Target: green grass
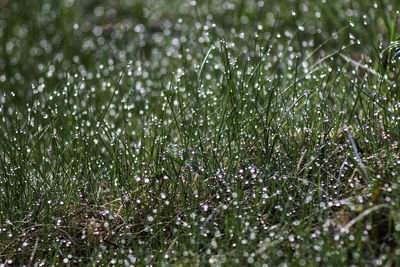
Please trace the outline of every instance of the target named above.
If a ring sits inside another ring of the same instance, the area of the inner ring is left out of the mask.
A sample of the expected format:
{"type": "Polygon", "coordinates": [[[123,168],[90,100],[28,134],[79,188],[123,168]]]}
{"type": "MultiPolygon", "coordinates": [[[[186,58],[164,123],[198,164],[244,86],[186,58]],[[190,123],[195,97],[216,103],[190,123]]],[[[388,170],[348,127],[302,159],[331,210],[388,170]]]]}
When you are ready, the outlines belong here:
{"type": "Polygon", "coordinates": [[[219,266],[299,266],[378,265],[395,266],[400,264],[400,122],[399,59],[395,56],[399,49],[398,1],[275,1],[175,1],[0,1],[0,209],[0,265],[33,266],[52,265],[219,266]]]}

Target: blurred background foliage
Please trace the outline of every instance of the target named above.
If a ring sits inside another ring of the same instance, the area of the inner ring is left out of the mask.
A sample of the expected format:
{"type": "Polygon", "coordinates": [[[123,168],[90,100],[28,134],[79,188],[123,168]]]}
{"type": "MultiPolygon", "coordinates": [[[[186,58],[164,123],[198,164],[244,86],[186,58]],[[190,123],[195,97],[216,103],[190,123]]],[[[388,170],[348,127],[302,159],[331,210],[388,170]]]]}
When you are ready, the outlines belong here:
{"type": "MultiPolygon", "coordinates": [[[[99,65],[111,60],[118,70],[130,60],[139,59],[158,62],[159,55],[168,53],[167,43],[175,38],[187,38],[187,47],[196,48],[192,51],[206,51],[214,40],[208,41],[191,40],[195,35],[190,33],[198,31],[200,26],[208,22],[215,25],[217,38],[224,38],[228,40],[241,32],[259,33],[258,37],[261,41],[267,38],[274,26],[279,34],[302,34],[302,40],[310,40],[316,48],[334,33],[346,27],[351,23],[356,26],[348,30],[361,45],[354,49],[356,60],[363,55],[367,55],[376,61],[382,46],[387,45],[390,41],[390,31],[395,15],[395,7],[399,6],[399,0],[359,1],[301,1],[297,0],[275,1],[236,0],[232,1],[219,0],[195,1],[168,0],[134,1],[98,1],[94,0],[82,1],[67,0],[63,1],[50,0],[24,1],[1,0],[0,25],[0,75],[5,75],[9,87],[19,87],[18,94],[22,99],[29,98],[29,90],[32,84],[38,83],[40,78],[50,69],[60,73],[66,72],[81,73],[95,72],[99,65]]],[[[235,41],[236,45],[247,46],[251,43],[244,38],[243,42],[235,41]]],[[[59,78],[54,77],[54,84],[59,78]]]]}

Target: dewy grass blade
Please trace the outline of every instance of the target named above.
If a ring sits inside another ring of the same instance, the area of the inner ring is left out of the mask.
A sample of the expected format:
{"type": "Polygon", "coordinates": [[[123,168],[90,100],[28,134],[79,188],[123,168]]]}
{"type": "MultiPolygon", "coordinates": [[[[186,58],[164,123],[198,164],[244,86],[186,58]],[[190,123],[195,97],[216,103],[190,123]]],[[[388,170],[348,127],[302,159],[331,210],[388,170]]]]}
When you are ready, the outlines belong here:
{"type": "Polygon", "coordinates": [[[207,60],[210,54],[215,47],[213,44],[208,50],[206,54],[206,55],[203,60],[198,74],[197,81],[197,88],[199,91],[202,82],[204,71],[205,66],[207,62],[207,60]]]}
{"type": "Polygon", "coordinates": [[[130,63],[127,63],[124,68],[120,74],[118,78],[117,82],[111,97],[102,115],[101,116],[99,121],[102,122],[103,122],[106,115],[114,98],[116,93],[119,89],[121,84],[121,81],[127,69],[130,65],[130,63]]]}
{"type": "Polygon", "coordinates": [[[271,153],[270,153],[268,158],[268,162],[270,162],[271,158],[272,157],[274,148],[275,148],[276,142],[279,138],[278,139],[279,134],[279,130],[285,125],[287,117],[290,112],[298,102],[306,96],[310,94],[310,92],[309,90],[305,90],[301,96],[296,99],[286,111],[281,119],[279,123],[274,137],[272,141],[271,148],[271,153]]]}

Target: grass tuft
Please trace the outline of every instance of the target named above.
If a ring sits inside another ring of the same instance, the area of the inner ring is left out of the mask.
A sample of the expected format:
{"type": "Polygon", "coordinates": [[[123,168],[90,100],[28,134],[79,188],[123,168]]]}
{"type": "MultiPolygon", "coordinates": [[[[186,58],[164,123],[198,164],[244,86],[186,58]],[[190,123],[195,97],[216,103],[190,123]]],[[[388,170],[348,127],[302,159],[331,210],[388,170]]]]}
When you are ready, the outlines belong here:
{"type": "Polygon", "coordinates": [[[398,0],[363,1],[221,1],[32,1],[28,3],[0,0],[0,135],[0,266],[17,265],[35,266],[52,265],[141,266],[160,265],[229,266],[380,265],[395,266],[400,264],[400,184],[400,124],[398,0]]]}

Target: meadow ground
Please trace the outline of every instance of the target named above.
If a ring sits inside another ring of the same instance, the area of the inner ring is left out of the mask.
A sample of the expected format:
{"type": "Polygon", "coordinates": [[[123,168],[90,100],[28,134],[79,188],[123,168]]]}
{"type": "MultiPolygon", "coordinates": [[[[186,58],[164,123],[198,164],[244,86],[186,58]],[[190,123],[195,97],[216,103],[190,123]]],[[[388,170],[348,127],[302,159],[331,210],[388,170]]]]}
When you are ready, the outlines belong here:
{"type": "Polygon", "coordinates": [[[0,266],[96,265],[175,266],[299,266],[400,265],[400,143],[399,37],[398,0],[279,1],[223,0],[73,1],[20,1],[0,0],[0,266]]]}

